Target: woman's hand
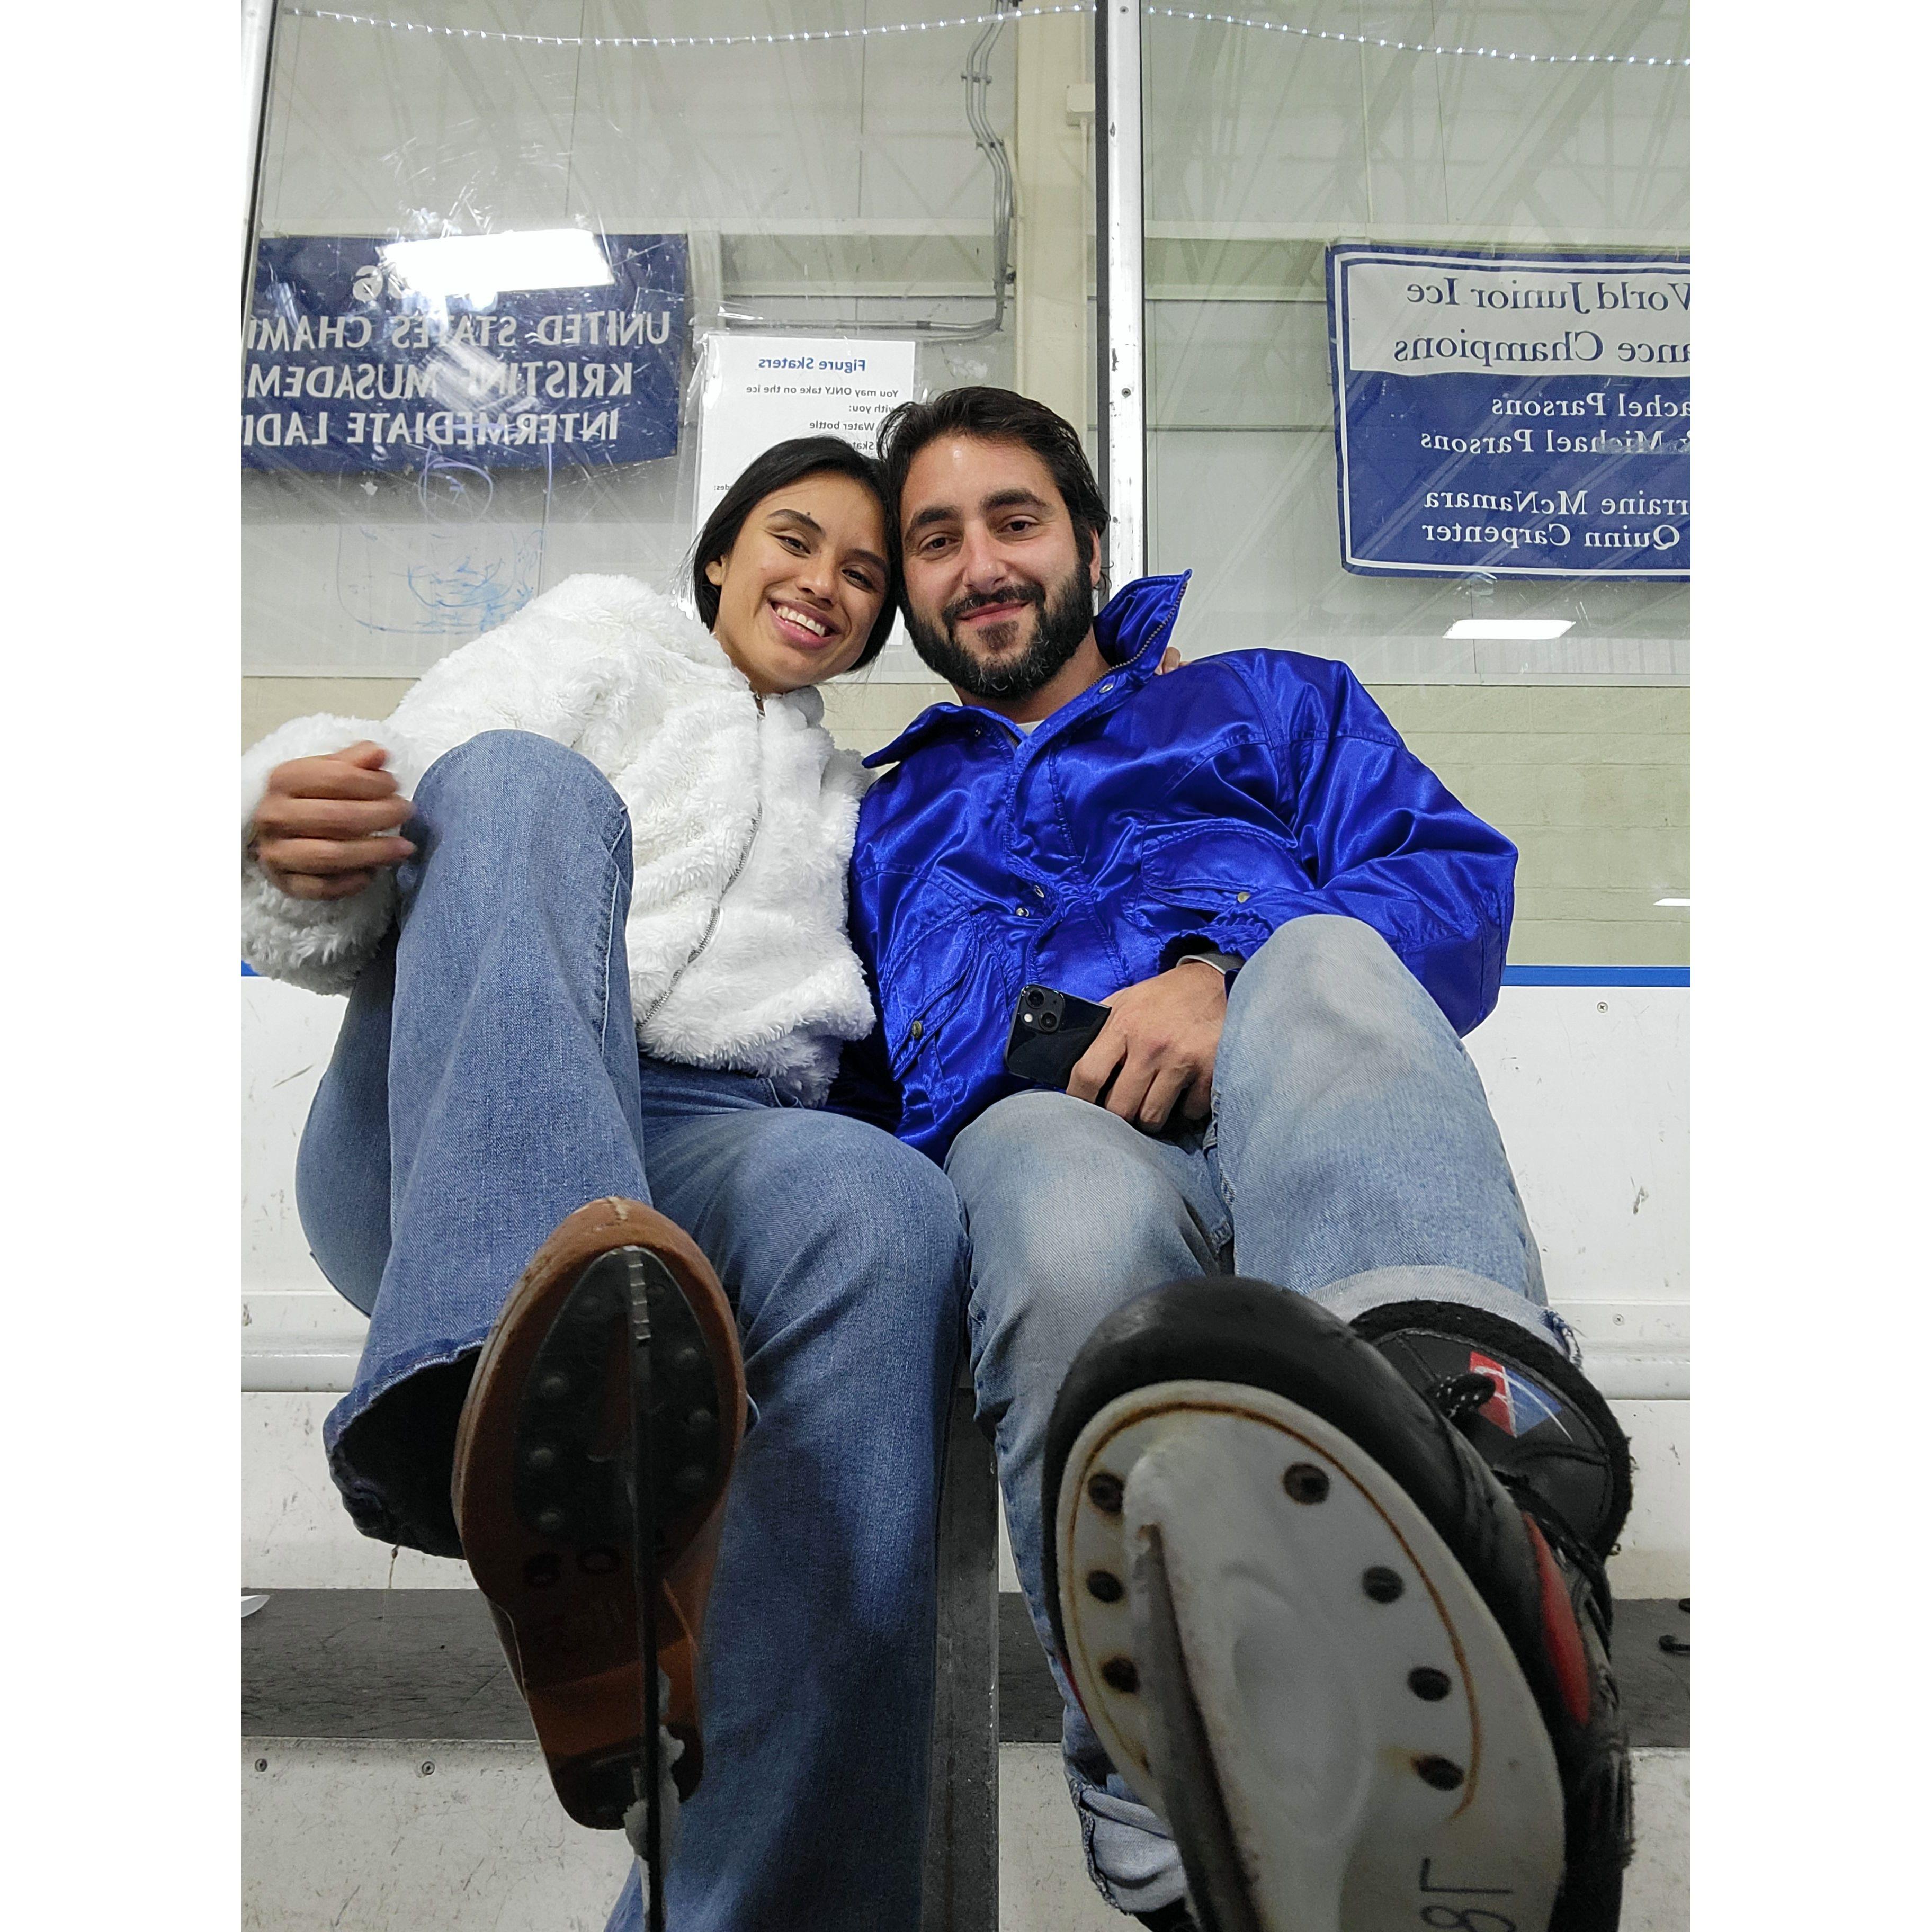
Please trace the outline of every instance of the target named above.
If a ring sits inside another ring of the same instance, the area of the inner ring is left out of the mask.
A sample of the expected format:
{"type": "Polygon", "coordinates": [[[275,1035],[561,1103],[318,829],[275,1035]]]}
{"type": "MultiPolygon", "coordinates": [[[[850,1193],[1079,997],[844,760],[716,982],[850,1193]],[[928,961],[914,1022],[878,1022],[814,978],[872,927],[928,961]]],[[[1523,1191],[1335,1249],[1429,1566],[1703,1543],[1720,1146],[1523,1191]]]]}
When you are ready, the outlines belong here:
{"type": "Polygon", "coordinates": [[[394,835],[414,809],[386,768],[388,753],[374,742],[363,741],[336,753],[286,761],[273,770],[251,825],[249,848],[272,883],[292,897],[328,901],[351,896],[368,886],[380,868],[398,864],[416,850],[412,842],[394,835]]]}

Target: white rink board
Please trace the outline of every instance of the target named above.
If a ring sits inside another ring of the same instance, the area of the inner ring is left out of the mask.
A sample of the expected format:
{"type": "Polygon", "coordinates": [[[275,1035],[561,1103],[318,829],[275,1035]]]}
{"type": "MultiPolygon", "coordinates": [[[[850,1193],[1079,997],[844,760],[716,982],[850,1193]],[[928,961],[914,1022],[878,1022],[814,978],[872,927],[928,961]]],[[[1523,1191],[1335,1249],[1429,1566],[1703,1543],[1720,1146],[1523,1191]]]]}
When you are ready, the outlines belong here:
{"type": "MultiPolygon", "coordinates": [[[[1688,988],[1507,988],[1493,1016],[1467,1042],[1484,1082],[1542,1250],[1551,1300],[1578,1329],[1588,1369],[1631,1438],[1636,1474],[1634,1512],[1610,1574],[1620,1595],[1682,1595],[1689,1580],[1688,988]]],[[[308,1254],[295,1209],[292,1164],[302,1126],[346,1003],[253,977],[244,980],[244,1580],[260,1588],[464,1587],[464,1565],[372,1543],[353,1531],[322,1466],[320,1420],[352,1377],[364,1322],[328,1285],[308,1254]]],[[[1001,1536],[1001,1586],[1018,1588],[1001,1536]]]]}
{"type": "MultiPolygon", "coordinates": [[[[1688,989],[1506,986],[1495,1013],[1466,1042],[1484,1082],[1542,1250],[1550,1300],[1580,1327],[1588,1360],[1601,1362],[1606,1394],[1634,1399],[1677,1398],[1688,1393],[1688,989]]],[[[260,1388],[344,1388],[364,1323],[334,1292],[310,1258],[296,1212],[292,1166],[302,1126],[346,1004],[260,978],[244,978],[244,1288],[248,1386],[260,1388]]]]}
{"type": "Polygon", "coordinates": [[[1484,1082],[1538,1237],[1552,1301],[1685,1302],[1688,1296],[1688,988],[1504,987],[1496,1012],[1465,1041],[1484,1082]]]}

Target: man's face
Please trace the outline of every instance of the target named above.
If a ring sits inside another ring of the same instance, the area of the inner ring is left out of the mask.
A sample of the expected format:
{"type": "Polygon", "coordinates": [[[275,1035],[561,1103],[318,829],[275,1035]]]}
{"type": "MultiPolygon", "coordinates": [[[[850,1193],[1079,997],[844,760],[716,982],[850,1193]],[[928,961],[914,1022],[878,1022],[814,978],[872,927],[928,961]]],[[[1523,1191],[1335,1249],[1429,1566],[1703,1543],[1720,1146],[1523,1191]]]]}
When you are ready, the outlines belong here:
{"type": "Polygon", "coordinates": [[[910,466],[899,504],[910,634],[922,660],[963,692],[982,699],[1018,700],[1042,688],[1068,662],[1090,630],[1099,568],[1096,544],[1085,557],[1062,497],[1046,464],[1023,444],[961,436],[941,438],[922,448],[910,466]]]}

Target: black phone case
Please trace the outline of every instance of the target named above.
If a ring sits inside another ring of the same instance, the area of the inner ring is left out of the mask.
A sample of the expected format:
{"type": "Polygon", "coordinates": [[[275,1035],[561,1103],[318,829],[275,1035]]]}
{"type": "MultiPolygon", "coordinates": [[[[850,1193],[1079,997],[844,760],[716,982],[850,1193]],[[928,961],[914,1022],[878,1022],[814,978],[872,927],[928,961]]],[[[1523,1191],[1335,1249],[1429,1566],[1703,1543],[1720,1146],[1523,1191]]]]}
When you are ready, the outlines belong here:
{"type": "Polygon", "coordinates": [[[1021,990],[1004,1056],[1006,1070],[1015,1076],[1036,1085],[1064,1090],[1072,1070],[1104,1026],[1109,1014],[1107,1007],[1046,988],[1030,986],[1021,990]],[[1028,1024],[1029,995],[1046,995],[1042,1010],[1052,1011],[1056,1023],[1052,1030],[1041,1031],[1036,1023],[1028,1024]]]}

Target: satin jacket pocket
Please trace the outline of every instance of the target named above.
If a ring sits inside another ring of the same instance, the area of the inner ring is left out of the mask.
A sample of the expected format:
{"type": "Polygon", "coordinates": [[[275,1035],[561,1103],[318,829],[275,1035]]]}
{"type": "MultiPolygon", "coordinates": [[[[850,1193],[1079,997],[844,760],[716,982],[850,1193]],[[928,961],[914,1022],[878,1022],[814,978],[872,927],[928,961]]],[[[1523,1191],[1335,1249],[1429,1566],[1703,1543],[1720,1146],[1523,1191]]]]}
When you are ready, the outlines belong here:
{"type": "Polygon", "coordinates": [[[895,944],[881,973],[887,1048],[893,1076],[903,1088],[933,1054],[934,1046],[958,1012],[974,958],[976,921],[964,912],[945,922],[930,922],[895,944]],[[914,988],[911,998],[894,998],[896,990],[914,988]]]}
{"type": "Polygon", "coordinates": [[[1141,855],[1140,883],[1144,892],[1161,908],[1182,908],[1210,919],[1230,915],[1279,916],[1285,905],[1314,890],[1289,836],[1224,822],[1195,825],[1150,840],[1141,855]]]}

